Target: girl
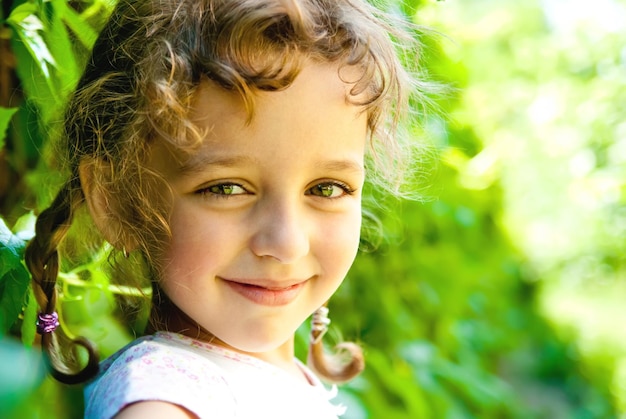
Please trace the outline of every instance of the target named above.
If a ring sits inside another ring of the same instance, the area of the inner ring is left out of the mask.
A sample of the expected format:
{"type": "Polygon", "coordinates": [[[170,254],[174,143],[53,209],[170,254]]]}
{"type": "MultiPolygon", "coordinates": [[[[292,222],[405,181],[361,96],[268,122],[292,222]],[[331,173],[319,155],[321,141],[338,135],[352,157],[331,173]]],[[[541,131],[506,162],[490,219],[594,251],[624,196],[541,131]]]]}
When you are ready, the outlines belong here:
{"type": "Polygon", "coordinates": [[[342,414],[314,373],[294,358],[294,331],[313,313],[309,365],[325,380],[336,383],[351,379],[363,369],[362,354],[356,344],[342,344],[344,363],[324,354],[321,339],[328,325],[325,304],[340,285],[356,255],[361,227],[361,197],[367,171],[370,182],[389,187],[397,184],[406,152],[392,136],[399,112],[404,108],[410,78],[397,59],[389,33],[400,39],[396,26],[362,0],[121,0],[100,36],[64,118],[64,139],[70,176],[50,207],[41,214],[26,256],[41,311],[37,325],[55,377],[66,384],[91,380],[86,390],[86,417],[331,418],[342,414]],[[151,279],[154,295],[147,333],[98,366],[94,347],[84,338],[72,343],[89,349],[89,363],[80,370],[62,354],[67,353],[55,310],[58,248],[75,213],[84,202],[101,236],[125,256],[135,272],[143,272],[151,279]]]}

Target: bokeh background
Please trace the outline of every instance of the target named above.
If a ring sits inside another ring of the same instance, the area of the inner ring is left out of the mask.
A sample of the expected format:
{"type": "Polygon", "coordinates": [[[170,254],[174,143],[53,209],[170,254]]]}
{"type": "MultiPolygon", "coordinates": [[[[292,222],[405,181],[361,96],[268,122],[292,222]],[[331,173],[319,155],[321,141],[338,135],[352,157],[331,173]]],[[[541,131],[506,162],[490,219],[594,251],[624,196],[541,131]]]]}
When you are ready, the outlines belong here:
{"type": "MultiPolygon", "coordinates": [[[[367,367],[362,377],[340,388],[339,398],[349,407],[349,418],[626,418],[626,57],[625,0],[422,0],[388,0],[375,3],[432,30],[420,33],[424,47],[420,56],[430,79],[448,85],[447,93],[436,98],[436,105],[410,130],[431,149],[418,186],[423,200],[407,202],[385,199],[386,209],[378,212],[385,234],[376,251],[361,253],[349,277],[331,304],[334,339],[357,339],[366,350],[367,367]]],[[[34,330],[35,306],[22,260],[25,242],[32,236],[33,214],[45,207],[59,185],[59,175],[50,169],[56,158],[47,143],[65,99],[80,74],[81,63],[115,0],[2,1],[0,36],[0,398],[0,418],[70,418],[82,416],[81,387],[65,387],[45,377],[34,330]]],[[[105,271],[106,248],[84,260],[63,266],[60,309],[67,331],[95,339],[105,357],[129,341],[145,320],[145,311],[138,310],[131,320],[120,319],[119,300],[140,300],[135,291],[112,285],[105,271]]],[[[303,356],[306,327],[299,334],[298,355],[303,356]]]]}

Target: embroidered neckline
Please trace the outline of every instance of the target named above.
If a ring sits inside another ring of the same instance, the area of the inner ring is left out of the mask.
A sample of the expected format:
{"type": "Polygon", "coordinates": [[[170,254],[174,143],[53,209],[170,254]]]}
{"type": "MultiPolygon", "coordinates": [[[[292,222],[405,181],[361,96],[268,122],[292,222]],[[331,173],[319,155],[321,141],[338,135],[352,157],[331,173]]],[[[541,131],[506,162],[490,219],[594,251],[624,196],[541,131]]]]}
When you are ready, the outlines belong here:
{"type": "MultiPolygon", "coordinates": [[[[201,349],[218,354],[228,359],[255,367],[255,368],[268,370],[274,373],[290,375],[279,367],[261,359],[218,345],[196,339],[190,337],[179,333],[164,331],[159,331],[148,337],[152,340],[162,340],[181,343],[192,348],[201,349]]],[[[307,384],[312,387],[323,389],[326,393],[328,391],[317,377],[298,359],[294,357],[294,362],[304,377],[307,384]]]]}

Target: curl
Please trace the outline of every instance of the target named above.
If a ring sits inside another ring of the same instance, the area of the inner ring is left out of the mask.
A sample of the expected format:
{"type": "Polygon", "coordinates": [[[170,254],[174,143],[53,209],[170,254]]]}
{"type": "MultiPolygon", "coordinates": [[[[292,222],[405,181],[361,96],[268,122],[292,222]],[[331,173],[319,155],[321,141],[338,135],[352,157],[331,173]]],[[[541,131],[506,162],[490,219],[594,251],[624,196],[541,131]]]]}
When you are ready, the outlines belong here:
{"type": "Polygon", "coordinates": [[[323,341],[323,337],[327,330],[330,322],[327,316],[328,309],[325,304],[313,313],[312,320],[308,360],[309,367],[321,378],[326,381],[337,384],[349,381],[357,376],[364,368],[364,359],[361,347],[354,343],[350,342],[343,342],[335,346],[334,351],[330,354],[325,351],[323,341]]]}

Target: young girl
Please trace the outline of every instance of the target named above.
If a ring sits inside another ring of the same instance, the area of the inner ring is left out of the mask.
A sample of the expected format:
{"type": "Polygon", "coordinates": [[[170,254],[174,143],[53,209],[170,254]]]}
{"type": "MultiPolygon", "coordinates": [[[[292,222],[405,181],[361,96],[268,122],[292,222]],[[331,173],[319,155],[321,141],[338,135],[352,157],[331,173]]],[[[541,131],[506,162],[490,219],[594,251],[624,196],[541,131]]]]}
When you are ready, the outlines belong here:
{"type": "Polygon", "coordinates": [[[294,358],[294,331],[313,313],[309,366],[328,382],[348,381],[364,368],[361,353],[355,344],[342,343],[343,362],[324,353],[321,339],[329,322],[325,305],[345,277],[355,257],[360,241],[362,192],[367,172],[370,183],[393,188],[402,171],[404,150],[392,135],[398,114],[405,105],[410,78],[395,54],[392,39],[402,39],[396,24],[361,0],[121,0],[100,36],[65,115],[64,138],[70,175],[51,206],[39,216],[35,237],[26,252],[40,309],[38,328],[55,377],[66,384],[91,380],[86,390],[86,417],[332,418],[343,412],[313,372],[294,358]],[[59,246],[78,208],[85,203],[99,233],[140,272],[146,272],[153,285],[152,310],[147,333],[99,365],[94,347],[84,338],[74,342],[90,351],[89,363],[81,369],[65,356],[66,346],[55,310],[59,246]]]}

